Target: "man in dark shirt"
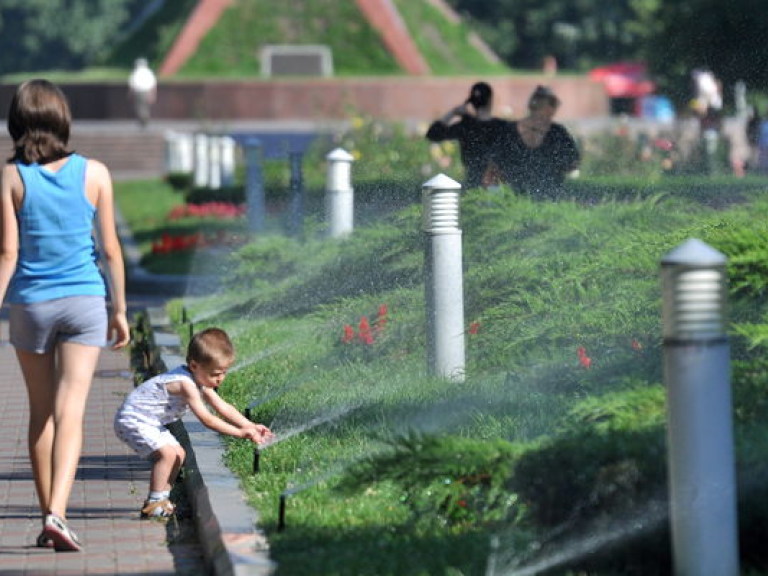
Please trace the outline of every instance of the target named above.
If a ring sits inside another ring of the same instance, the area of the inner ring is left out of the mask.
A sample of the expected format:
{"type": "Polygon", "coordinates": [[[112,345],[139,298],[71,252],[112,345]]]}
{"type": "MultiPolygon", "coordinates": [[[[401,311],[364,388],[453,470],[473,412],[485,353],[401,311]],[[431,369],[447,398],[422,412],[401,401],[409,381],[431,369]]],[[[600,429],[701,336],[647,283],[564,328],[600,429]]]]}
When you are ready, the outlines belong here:
{"type": "Polygon", "coordinates": [[[493,91],[486,82],[478,82],[472,86],[468,99],[460,105],[450,110],[442,117],[431,124],[426,134],[426,138],[433,142],[452,140],[458,141],[461,159],[465,169],[464,188],[474,188],[486,185],[493,177],[494,169],[491,152],[505,123],[504,121],[492,116],[493,91]]]}

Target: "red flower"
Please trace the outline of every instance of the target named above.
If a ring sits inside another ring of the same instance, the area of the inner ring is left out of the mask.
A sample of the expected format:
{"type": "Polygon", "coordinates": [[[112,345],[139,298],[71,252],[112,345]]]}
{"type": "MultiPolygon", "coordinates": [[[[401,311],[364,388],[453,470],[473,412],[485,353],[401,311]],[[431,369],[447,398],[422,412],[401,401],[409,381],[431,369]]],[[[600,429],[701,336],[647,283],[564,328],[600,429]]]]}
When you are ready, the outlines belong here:
{"type": "Polygon", "coordinates": [[[209,217],[224,219],[233,219],[241,217],[245,214],[247,207],[243,204],[235,204],[227,202],[209,202],[201,204],[185,204],[172,208],[168,215],[168,219],[173,220],[188,217],[198,217],[202,218],[209,217]]]}
{"type": "Polygon", "coordinates": [[[366,316],[362,316],[360,321],[359,328],[358,337],[364,344],[369,345],[373,344],[373,337],[368,319],[366,316]]]}
{"type": "Polygon", "coordinates": [[[375,331],[379,332],[385,328],[387,321],[388,308],[386,304],[381,304],[379,307],[375,324],[375,331]]]}
{"type": "Polygon", "coordinates": [[[591,366],[592,359],[587,356],[586,350],[583,346],[579,346],[577,350],[577,354],[579,358],[579,362],[584,368],[589,369],[591,366]]]}
{"type": "Polygon", "coordinates": [[[474,322],[470,324],[468,331],[469,334],[474,335],[478,334],[480,327],[480,323],[478,322],[474,322]]]}
{"type": "Polygon", "coordinates": [[[344,330],[341,340],[345,344],[353,341],[355,337],[355,332],[353,327],[345,323],[343,330],[344,330]]]}
{"type": "Polygon", "coordinates": [[[640,351],[643,349],[643,345],[636,339],[632,339],[631,345],[632,349],[636,351],[640,351]]]}

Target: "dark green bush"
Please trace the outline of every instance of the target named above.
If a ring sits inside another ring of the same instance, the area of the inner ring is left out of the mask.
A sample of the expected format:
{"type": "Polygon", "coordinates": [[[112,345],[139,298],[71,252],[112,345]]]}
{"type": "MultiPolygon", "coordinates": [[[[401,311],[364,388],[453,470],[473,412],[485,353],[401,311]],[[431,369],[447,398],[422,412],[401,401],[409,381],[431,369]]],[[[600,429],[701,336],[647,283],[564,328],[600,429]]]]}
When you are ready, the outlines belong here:
{"type": "Polygon", "coordinates": [[[223,188],[215,189],[204,187],[194,187],[186,194],[186,202],[190,204],[203,204],[211,202],[222,202],[236,204],[243,204],[246,200],[244,186],[232,186],[223,188]]]}

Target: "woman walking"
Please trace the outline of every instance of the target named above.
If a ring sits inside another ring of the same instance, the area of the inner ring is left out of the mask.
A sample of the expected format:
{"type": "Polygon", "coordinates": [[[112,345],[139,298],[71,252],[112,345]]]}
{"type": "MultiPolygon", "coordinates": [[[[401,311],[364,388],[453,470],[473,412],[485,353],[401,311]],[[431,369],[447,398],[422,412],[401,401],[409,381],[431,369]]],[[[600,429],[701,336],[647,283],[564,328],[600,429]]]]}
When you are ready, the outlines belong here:
{"type": "Polygon", "coordinates": [[[101,349],[111,339],[112,348],[122,348],[129,342],[123,261],[115,224],[112,183],[108,169],[96,160],[88,159],[67,149],[72,116],[66,99],[58,86],[40,78],[20,84],[11,102],[7,122],[14,153],[3,168],[0,189],[0,298],[10,305],[10,341],[15,348],[29,397],[29,451],[43,523],[36,545],[63,551],[81,551],[83,545],[66,520],[66,512],[82,448],[85,406],[101,349]],[[106,296],[111,298],[111,313],[107,313],[106,296]]]}

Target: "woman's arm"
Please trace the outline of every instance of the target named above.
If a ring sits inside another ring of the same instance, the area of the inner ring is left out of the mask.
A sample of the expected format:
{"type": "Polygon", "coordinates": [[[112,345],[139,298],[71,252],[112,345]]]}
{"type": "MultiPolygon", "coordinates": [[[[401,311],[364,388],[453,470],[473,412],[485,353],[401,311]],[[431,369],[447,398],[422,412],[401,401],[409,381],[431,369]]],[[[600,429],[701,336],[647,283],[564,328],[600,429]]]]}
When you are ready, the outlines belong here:
{"type": "Polygon", "coordinates": [[[18,225],[14,200],[14,191],[18,192],[20,196],[23,187],[16,166],[11,164],[5,164],[0,181],[0,304],[4,300],[11,279],[15,271],[18,258],[18,225]]]}
{"type": "Polygon", "coordinates": [[[97,208],[98,231],[100,247],[106,263],[106,268],[105,272],[112,305],[112,310],[109,325],[109,336],[114,338],[112,348],[121,348],[128,344],[130,337],[130,332],[127,320],[127,307],[125,291],[125,273],[123,257],[116,229],[114,206],[114,196],[111,177],[105,165],[89,158],[86,177],[88,196],[97,208]]]}

